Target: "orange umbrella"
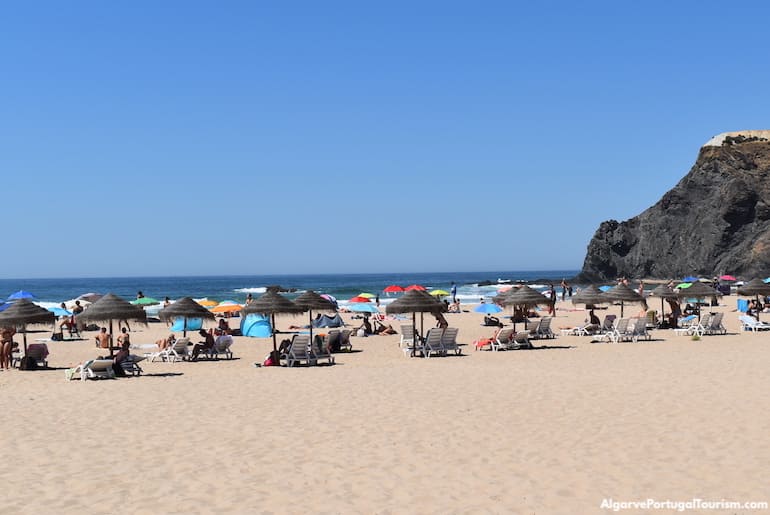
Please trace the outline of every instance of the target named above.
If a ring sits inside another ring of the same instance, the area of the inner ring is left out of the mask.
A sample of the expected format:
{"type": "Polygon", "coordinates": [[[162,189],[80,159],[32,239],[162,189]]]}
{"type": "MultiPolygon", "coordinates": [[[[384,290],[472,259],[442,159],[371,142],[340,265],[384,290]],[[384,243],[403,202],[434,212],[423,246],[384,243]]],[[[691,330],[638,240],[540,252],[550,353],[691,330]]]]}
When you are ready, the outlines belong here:
{"type": "Polygon", "coordinates": [[[412,284],[414,285],[407,286],[405,289],[406,291],[417,290],[423,291],[427,289],[423,286],[418,284],[412,284]]]}
{"type": "Polygon", "coordinates": [[[216,313],[230,313],[240,311],[243,309],[243,305],[237,304],[220,304],[210,309],[211,312],[216,313]]]}
{"type": "Polygon", "coordinates": [[[356,303],[371,302],[371,300],[365,297],[359,296],[358,296],[351,298],[348,302],[352,303],[356,303]]]}
{"type": "Polygon", "coordinates": [[[206,298],[206,299],[195,300],[200,305],[206,307],[211,307],[216,306],[219,304],[217,302],[206,298]]]}

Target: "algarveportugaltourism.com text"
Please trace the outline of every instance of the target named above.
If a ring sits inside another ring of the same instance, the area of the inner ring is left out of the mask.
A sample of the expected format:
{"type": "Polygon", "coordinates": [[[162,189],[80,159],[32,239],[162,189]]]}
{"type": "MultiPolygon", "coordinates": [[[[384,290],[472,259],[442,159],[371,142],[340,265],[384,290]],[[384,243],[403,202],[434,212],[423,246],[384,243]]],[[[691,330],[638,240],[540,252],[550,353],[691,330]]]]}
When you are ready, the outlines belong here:
{"type": "Polygon", "coordinates": [[[767,501],[729,501],[724,499],[720,500],[707,500],[696,498],[690,500],[684,501],[661,500],[649,499],[630,501],[620,501],[609,498],[604,498],[600,504],[600,508],[617,512],[628,509],[637,510],[641,509],[666,510],[674,510],[680,512],[688,510],[728,510],[732,509],[751,510],[764,510],[768,509],[769,505],[767,501]]]}

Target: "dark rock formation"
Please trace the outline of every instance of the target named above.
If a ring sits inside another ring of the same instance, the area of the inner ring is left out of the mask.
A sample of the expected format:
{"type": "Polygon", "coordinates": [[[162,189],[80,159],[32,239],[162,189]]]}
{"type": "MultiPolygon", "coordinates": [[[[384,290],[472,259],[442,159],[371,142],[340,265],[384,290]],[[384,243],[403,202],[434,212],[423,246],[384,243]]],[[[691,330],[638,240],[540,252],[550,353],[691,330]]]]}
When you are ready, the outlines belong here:
{"type": "Polygon", "coordinates": [[[677,278],[686,275],[712,276],[727,273],[745,278],[770,276],[770,131],[746,131],[719,135],[702,147],[695,164],[686,176],[654,205],[636,217],[623,222],[612,220],[602,223],[589,244],[582,271],[576,279],[582,282],[593,282],[625,276],[631,278],[677,278]]]}

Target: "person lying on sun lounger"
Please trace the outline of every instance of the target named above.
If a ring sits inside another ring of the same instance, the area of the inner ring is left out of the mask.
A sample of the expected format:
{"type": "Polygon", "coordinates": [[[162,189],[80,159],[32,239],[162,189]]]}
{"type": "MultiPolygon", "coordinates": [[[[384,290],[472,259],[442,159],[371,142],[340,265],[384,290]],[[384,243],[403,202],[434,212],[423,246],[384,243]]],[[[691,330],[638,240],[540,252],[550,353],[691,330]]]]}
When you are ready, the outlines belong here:
{"type": "Polygon", "coordinates": [[[489,326],[496,326],[500,327],[503,325],[499,322],[501,321],[496,317],[489,315],[485,315],[484,320],[484,324],[482,325],[489,326]]]}
{"type": "Polygon", "coordinates": [[[375,320],[374,325],[374,333],[380,335],[388,335],[397,334],[396,330],[390,325],[386,325],[380,322],[375,320]]]}
{"type": "Polygon", "coordinates": [[[160,350],[164,350],[169,347],[173,346],[176,340],[174,333],[172,333],[166,338],[161,338],[155,342],[159,349],[160,350]]]}

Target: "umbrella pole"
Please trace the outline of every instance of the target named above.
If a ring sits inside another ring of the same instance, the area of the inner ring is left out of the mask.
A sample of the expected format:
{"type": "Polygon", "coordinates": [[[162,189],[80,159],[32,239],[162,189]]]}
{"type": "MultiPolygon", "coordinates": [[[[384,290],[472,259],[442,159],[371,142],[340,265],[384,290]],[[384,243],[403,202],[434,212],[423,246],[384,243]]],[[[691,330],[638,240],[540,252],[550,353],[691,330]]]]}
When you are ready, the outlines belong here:
{"type": "Polygon", "coordinates": [[[110,321],[110,333],[109,350],[110,358],[113,358],[113,322],[111,318],[110,321]]]}
{"type": "Polygon", "coordinates": [[[27,353],[27,343],[26,328],[26,324],[23,324],[22,327],[23,340],[24,350],[24,354],[26,357],[27,353]]]}
{"type": "Polygon", "coordinates": [[[183,337],[186,337],[186,333],[187,327],[188,319],[185,315],[183,325],[183,337]]]}
{"type": "Polygon", "coordinates": [[[663,320],[664,318],[664,300],[662,296],[661,299],[661,311],[660,320],[663,320]]]}
{"type": "Polygon", "coordinates": [[[309,310],[309,321],[310,337],[311,347],[313,343],[313,329],[312,320],[313,322],[312,314],[312,310],[313,309],[309,310]]]}
{"type": "Polygon", "coordinates": [[[415,357],[416,353],[416,349],[418,341],[417,340],[418,336],[416,330],[416,315],[414,311],[413,313],[413,328],[414,340],[412,350],[411,357],[415,357]]]}
{"type": "Polygon", "coordinates": [[[621,319],[623,318],[624,314],[624,303],[621,299],[621,319]]]}
{"type": "Polygon", "coordinates": [[[273,352],[277,354],[276,336],[275,319],[275,315],[274,311],[271,315],[272,319],[272,326],[273,346],[273,352]]]}
{"type": "Polygon", "coordinates": [[[759,295],[756,295],[756,304],[757,308],[756,313],[756,318],[758,322],[760,321],[759,316],[759,314],[760,310],[758,309],[759,305],[759,295]]]}

